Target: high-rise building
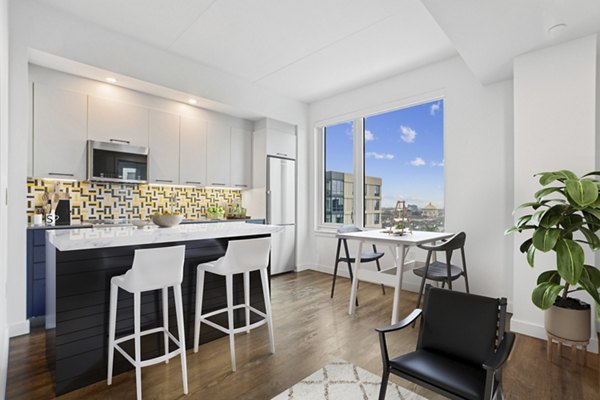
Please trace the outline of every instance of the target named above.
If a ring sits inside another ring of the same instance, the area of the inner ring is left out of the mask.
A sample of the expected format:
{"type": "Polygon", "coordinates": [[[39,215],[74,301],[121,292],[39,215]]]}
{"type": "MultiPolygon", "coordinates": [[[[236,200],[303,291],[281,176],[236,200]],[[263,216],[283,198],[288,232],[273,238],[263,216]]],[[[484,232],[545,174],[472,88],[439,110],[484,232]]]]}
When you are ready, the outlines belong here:
{"type": "MultiPolygon", "coordinates": [[[[335,171],[327,171],[325,175],[325,222],[335,223],[350,224],[354,224],[354,209],[353,192],[354,188],[353,175],[346,173],[335,171]]],[[[381,227],[381,191],[382,179],[378,177],[365,177],[365,208],[364,221],[365,227],[381,227]]]]}

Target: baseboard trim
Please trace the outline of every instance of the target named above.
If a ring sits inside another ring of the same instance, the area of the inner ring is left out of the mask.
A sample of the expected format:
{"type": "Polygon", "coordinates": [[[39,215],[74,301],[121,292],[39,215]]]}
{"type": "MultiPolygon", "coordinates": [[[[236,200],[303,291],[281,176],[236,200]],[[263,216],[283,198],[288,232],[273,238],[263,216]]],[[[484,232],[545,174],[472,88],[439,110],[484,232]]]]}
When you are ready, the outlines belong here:
{"type": "MultiPolygon", "coordinates": [[[[526,321],[516,319],[512,318],[510,322],[511,331],[528,336],[538,338],[543,340],[547,340],[547,337],[545,329],[543,325],[536,324],[526,321]]],[[[599,345],[597,335],[592,335],[590,342],[587,348],[587,352],[598,353],[599,351],[599,345]]]]}
{"type": "Polygon", "coordinates": [[[1,344],[2,348],[0,349],[1,353],[0,358],[0,399],[4,399],[6,394],[7,380],[8,363],[9,353],[9,331],[8,326],[5,330],[3,337],[4,339],[1,344]]]}
{"type": "Polygon", "coordinates": [[[9,324],[8,328],[10,338],[22,335],[29,334],[30,332],[30,325],[29,320],[24,320],[26,321],[22,321],[10,324],[9,324]]]}
{"type": "MultiPolygon", "coordinates": [[[[305,265],[297,268],[298,271],[311,270],[328,274],[333,275],[333,267],[328,265],[321,265],[314,264],[310,265],[305,265]]],[[[405,290],[413,292],[418,293],[419,289],[419,284],[405,280],[403,280],[402,290],[405,290]]],[[[361,281],[364,281],[376,284],[380,283],[370,278],[377,272],[373,271],[365,271],[364,275],[361,274],[361,281]]],[[[338,276],[344,277],[349,279],[349,275],[346,268],[338,268],[338,276]]],[[[394,275],[389,275],[389,278],[382,283],[386,286],[391,287],[395,286],[393,281],[394,275]]],[[[415,261],[410,261],[406,263],[408,264],[415,263],[415,261]]],[[[407,270],[405,273],[409,271],[407,270]]]]}

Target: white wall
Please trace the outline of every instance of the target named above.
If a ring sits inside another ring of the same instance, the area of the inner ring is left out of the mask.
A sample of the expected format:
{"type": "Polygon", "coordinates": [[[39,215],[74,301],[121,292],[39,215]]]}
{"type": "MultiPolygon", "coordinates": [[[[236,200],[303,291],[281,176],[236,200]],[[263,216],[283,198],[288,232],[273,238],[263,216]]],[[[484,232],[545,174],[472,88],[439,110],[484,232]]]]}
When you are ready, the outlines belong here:
{"type": "MultiPolygon", "coordinates": [[[[10,110],[9,165],[9,230],[8,278],[9,290],[7,294],[11,305],[8,317],[12,335],[29,332],[25,317],[26,307],[25,257],[26,251],[25,220],[27,160],[28,143],[27,134],[29,121],[27,92],[29,52],[33,49],[175,90],[223,104],[245,112],[276,119],[298,126],[299,146],[299,193],[307,193],[306,162],[306,126],[307,108],[305,104],[276,94],[245,80],[229,75],[104,29],[31,0],[10,0],[10,110]]],[[[306,202],[302,196],[298,202],[299,238],[306,237],[308,228],[305,214],[306,202]]]]}
{"type": "Polygon", "coordinates": [[[3,194],[6,191],[8,162],[7,158],[8,150],[8,60],[8,0],[0,0],[0,400],[5,396],[8,355],[7,303],[6,298],[6,273],[7,259],[6,255],[7,243],[7,209],[3,194]]]}
{"type": "MultiPolygon", "coordinates": [[[[511,297],[512,279],[510,268],[512,261],[512,241],[502,234],[511,222],[512,200],[512,81],[507,81],[484,87],[478,83],[459,56],[423,68],[369,85],[309,105],[309,147],[313,153],[309,165],[314,165],[319,155],[315,151],[315,133],[311,129],[319,122],[365,111],[385,110],[394,105],[417,98],[427,98],[427,94],[443,93],[445,100],[445,191],[446,229],[452,232],[463,231],[467,232],[466,256],[471,288],[472,292],[495,296],[511,297]]],[[[332,271],[335,254],[335,239],[331,233],[313,233],[311,239],[300,252],[314,257],[303,259],[304,267],[332,271]]],[[[405,277],[406,289],[414,289],[417,281],[410,273],[405,277]]],[[[310,169],[311,188],[315,188],[316,170],[310,169]]],[[[311,212],[320,206],[311,198],[311,212]]],[[[392,261],[388,258],[385,265],[391,265],[392,261]]],[[[311,223],[315,219],[311,213],[311,223]]]]}
{"type": "MultiPolygon", "coordinates": [[[[530,201],[540,186],[533,176],[536,172],[568,169],[580,174],[594,170],[597,164],[596,150],[597,86],[597,40],[595,35],[523,55],[514,60],[515,133],[514,148],[514,205],[530,201]]],[[[514,252],[514,314],[511,325],[515,331],[544,338],[543,313],[531,303],[531,292],[540,273],[555,265],[554,253],[536,253],[536,267],[531,269],[518,249],[519,244],[527,237],[524,233],[515,238],[514,252]]]]}

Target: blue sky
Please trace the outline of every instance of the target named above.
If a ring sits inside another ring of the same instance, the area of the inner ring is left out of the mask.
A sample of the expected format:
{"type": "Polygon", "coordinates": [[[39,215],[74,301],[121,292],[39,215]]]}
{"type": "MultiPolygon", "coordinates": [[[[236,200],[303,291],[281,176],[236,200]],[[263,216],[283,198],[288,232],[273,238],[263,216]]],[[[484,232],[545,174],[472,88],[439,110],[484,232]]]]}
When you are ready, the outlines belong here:
{"type": "MultiPolygon", "coordinates": [[[[393,207],[397,200],[405,200],[410,204],[416,204],[422,207],[430,202],[439,207],[443,207],[444,195],[443,121],[444,106],[442,99],[365,118],[365,171],[367,176],[381,177],[383,181],[382,187],[383,207],[393,207]]],[[[352,172],[353,141],[352,136],[352,122],[326,127],[326,170],[352,172]]]]}

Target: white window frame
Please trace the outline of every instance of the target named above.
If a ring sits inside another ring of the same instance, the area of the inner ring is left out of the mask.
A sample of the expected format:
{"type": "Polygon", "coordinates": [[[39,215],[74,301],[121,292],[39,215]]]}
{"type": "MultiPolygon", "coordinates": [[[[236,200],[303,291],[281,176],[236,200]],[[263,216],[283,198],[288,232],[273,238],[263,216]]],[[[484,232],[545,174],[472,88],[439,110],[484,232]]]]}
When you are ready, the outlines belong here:
{"type": "MultiPolygon", "coordinates": [[[[407,108],[438,100],[444,100],[444,119],[443,124],[444,160],[446,164],[446,111],[448,107],[448,101],[443,90],[437,90],[428,93],[396,101],[327,119],[317,121],[314,125],[315,144],[314,149],[315,153],[315,194],[314,199],[315,219],[314,224],[316,232],[334,233],[341,224],[324,222],[325,208],[324,193],[325,161],[325,137],[324,133],[326,127],[346,122],[353,122],[353,133],[354,155],[353,169],[354,179],[354,225],[364,228],[364,139],[363,135],[365,119],[372,116],[407,108]]],[[[444,198],[446,198],[446,171],[446,165],[444,171],[444,198]]]]}

